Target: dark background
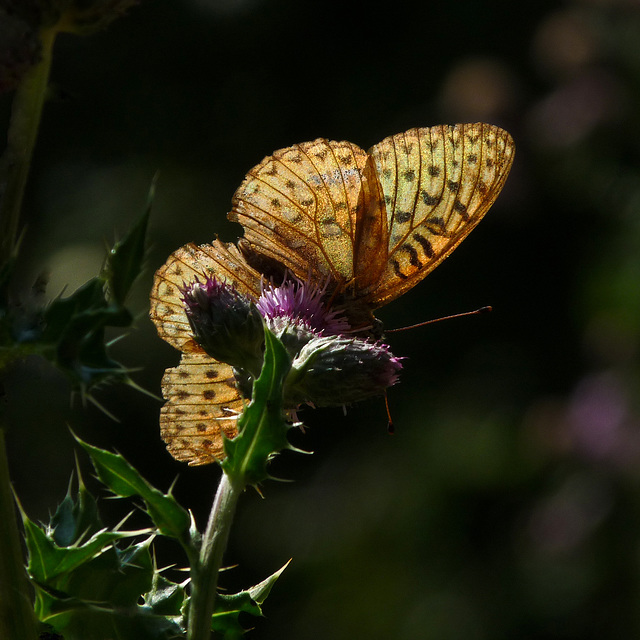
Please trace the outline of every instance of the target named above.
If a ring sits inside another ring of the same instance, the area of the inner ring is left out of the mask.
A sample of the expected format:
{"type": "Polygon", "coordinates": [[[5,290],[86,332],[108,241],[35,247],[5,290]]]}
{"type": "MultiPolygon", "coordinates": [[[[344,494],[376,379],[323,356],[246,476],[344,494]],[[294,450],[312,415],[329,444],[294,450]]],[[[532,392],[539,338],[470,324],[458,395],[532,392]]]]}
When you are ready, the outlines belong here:
{"type": "MultiPolygon", "coordinates": [[[[389,135],[417,126],[482,120],[508,128],[517,143],[516,161],[503,193],[479,228],[434,274],[378,315],[390,328],[491,304],[490,316],[453,321],[389,336],[395,355],[407,357],[401,383],[388,394],[397,434],[389,437],[383,400],[371,400],[348,410],[304,410],[307,433],[294,439],[314,455],[283,454],[274,465],[273,473],[294,483],[264,483],[264,500],[251,490],[242,500],[225,562],[240,565],[222,576],[222,585],[232,590],[254,584],[292,558],[249,637],[263,639],[416,639],[451,640],[636,638],[640,632],[640,407],[638,402],[640,302],[640,4],[631,0],[540,2],[487,1],[330,3],[289,0],[159,0],[144,2],[104,32],[88,38],[60,36],[55,48],[52,97],[46,107],[25,206],[26,233],[21,269],[26,288],[42,269],[51,271],[50,295],[72,290],[98,271],[107,244],[125,232],[143,209],[151,178],[159,170],[147,269],[130,304],[140,314],[134,331],[114,347],[117,358],[139,370],[136,383],[158,395],[163,370],[178,363],[178,354],[157,337],[147,315],[152,274],[172,251],[188,241],[236,240],[241,229],[225,219],[231,197],[247,171],[275,149],[319,137],[347,139],[366,148],[389,135]]],[[[115,424],[94,406],[69,401],[69,384],[45,363],[32,359],[13,368],[5,383],[12,475],[25,510],[43,520],[65,493],[76,449],[68,427],[93,444],[118,450],[163,491],[178,476],[175,493],[203,527],[220,471],[215,467],[191,469],[170,459],[157,433],[160,402],[126,387],[105,388],[96,398],[121,421],[115,424]]],[[[160,545],[161,564],[185,561],[173,547],[160,545]]],[[[106,501],[106,518],[113,525],[121,515],[116,502],[106,501]]],[[[0,105],[7,122],[10,95],[0,105]]]]}

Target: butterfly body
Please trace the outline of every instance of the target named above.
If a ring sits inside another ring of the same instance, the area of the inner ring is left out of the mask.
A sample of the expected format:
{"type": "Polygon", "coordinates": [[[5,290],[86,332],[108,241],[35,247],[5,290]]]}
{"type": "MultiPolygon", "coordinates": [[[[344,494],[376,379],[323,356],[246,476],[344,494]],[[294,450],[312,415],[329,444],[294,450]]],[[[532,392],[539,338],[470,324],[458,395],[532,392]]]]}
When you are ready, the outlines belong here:
{"type": "Polygon", "coordinates": [[[257,300],[265,278],[277,283],[289,275],[325,288],[327,304],[343,310],[354,333],[379,338],[382,332],[372,312],[408,291],[444,260],[475,227],[498,196],[510,170],[515,148],[510,134],[494,125],[475,123],[413,129],[384,139],[367,152],[350,142],[319,139],[275,151],[249,172],[233,197],[229,219],[241,223],[244,233],[237,246],[216,240],[207,246],[186,245],[172,254],[166,264],[157,271],[151,296],[151,315],[161,337],[184,352],[181,365],[166,372],[162,390],[167,401],[161,412],[161,432],[173,456],[193,464],[204,464],[222,456],[221,433],[232,434],[235,426],[231,414],[243,406],[230,366],[210,359],[192,338],[179,287],[197,278],[213,276],[235,287],[241,293],[257,300]]]}

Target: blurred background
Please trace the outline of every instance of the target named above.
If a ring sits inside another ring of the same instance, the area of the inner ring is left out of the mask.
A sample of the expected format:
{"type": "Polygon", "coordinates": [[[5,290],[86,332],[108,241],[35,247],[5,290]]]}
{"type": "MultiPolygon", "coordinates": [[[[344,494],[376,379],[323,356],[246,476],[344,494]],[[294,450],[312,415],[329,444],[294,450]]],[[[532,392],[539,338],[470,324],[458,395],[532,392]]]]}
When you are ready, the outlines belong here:
{"type": "MultiPolygon", "coordinates": [[[[484,221],[453,255],[421,284],[378,314],[387,327],[397,327],[490,304],[494,313],[389,335],[394,354],[407,357],[401,381],[388,395],[397,433],[390,437],[382,398],[342,410],[303,410],[306,433],[294,439],[313,456],[283,455],[273,464],[273,474],[294,482],[269,482],[242,500],[225,562],[238,566],[224,574],[221,585],[231,591],[254,584],[293,558],[248,637],[262,640],[382,638],[448,640],[637,638],[640,633],[640,360],[640,4],[634,0],[392,2],[301,3],[294,0],[159,0],[141,3],[107,30],[89,38],[59,37],[54,55],[52,97],[46,107],[24,211],[27,228],[20,272],[26,289],[43,269],[50,272],[49,296],[72,291],[99,270],[107,246],[126,231],[143,209],[152,177],[159,172],[147,269],[130,304],[139,315],[135,330],[113,349],[118,360],[138,369],[135,382],[158,396],[163,370],[178,362],[178,353],[159,339],[147,316],[152,275],[172,251],[187,242],[236,241],[242,229],[226,220],[232,194],[248,170],[273,150],[318,137],[352,141],[365,149],[387,136],[418,126],[483,120],[507,128],[517,142],[515,164],[502,194],[484,221]]],[[[217,467],[189,468],[169,457],[157,433],[160,402],[126,387],[104,388],[96,397],[120,422],[70,397],[68,382],[44,362],[30,360],[13,367],[3,386],[14,487],[30,517],[43,520],[64,496],[77,451],[68,427],[93,444],[118,450],[163,491],[178,477],[175,494],[204,526],[219,474],[217,467]]],[[[159,548],[160,564],[185,562],[176,548],[159,548]]],[[[115,501],[104,501],[105,517],[113,525],[120,516],[115,501]]],[[[2,124],[8,123],[11,95],[0,101],[2,124]]]]}

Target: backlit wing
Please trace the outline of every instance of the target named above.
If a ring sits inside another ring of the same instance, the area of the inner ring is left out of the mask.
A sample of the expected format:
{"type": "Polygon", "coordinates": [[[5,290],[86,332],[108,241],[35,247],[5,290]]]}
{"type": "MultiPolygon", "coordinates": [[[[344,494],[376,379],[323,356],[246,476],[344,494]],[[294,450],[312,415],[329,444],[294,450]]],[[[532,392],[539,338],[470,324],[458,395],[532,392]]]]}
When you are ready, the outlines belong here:
{"type": "Polygon", "coordinates": [[[166,369],[162,382],[162,389],[166,402],[160,413],[160,432],[169,452],[176,459],[194,465],[208,464],[224,458],[223,445],[223,435],[232,439],[237,433],[236,420],[243,407],[244,403],[237,389],[232,369],[229,365],[217,362],[205,354],[184,353],[178,367],[166,369]]]}
{"type": "Polygon", "coordinates": [[[244,237],[253,251],[277,261],[302,280],[310,279],[317,283],[329,279],[337,283],[350,282],[354,273],[354,248],[356,220],[360,217],[362,171],[367,159],[366,153],[354,144],[319,139],[276,151],[251,170],[234,196],[229,219],[241,223],[245,231],[244,237]]]}
{"type": "Polygon", "coordinates": [[[231,284],[241,293],[257,299],[260,293],[261,274],[249,267],[236,246],[215,240],[211,245],[203,245],[187,244],[171,254],[166,263],[156,272],[150,298],[150,316],[157,328],[159,335],[170,344],[181,351],[201,353],[202,349],[192,339],[190,326],[181,297],[180,288],[198,278],[201,282],[208,276],[214,276],[219,280],[231,284]]]}
{"type": "Polygon", "coordinates": [[[242,411],[243,403],[231,367],[208,356],[193,339],[180,292],[181,287],[197,278],[202,282],[209,275],[233,285],[240,292],[257,299],[259,295],[261,275],[246,264],[236,246],[215,240],[212,244],[199,246],[188,244],[177,250],[156,273],[152,290],[150,315],[161,337],[184,353],[178,367],[167,369],[162,381],[162,392],[166,402],[161,410],[160,419],[161,435],[170,453],[178,460],[194,465],[207,464],[223,458],[223,434],[230,438],[236,436],[236,417],[242,411]]]}
{"type": "MultiPolygon", "coordinates": [[[[373,203],[382,194],[382,215],[386,218],[388,232],[387,263],[383,272],[375,282],[363,282],[362,295],[373,308],[380,307],[401,295],[414,286],[446,258],[480,221],[501,191],[513,161],[514,145],[511,135],[498,127],[482,123],[414,129],[389,137],[373,147],[369,152],[371,159],[365,170],[363,185],[372,192],[369,198],[373,203]]],[[[356,262],[365,264],[376,258],[365,243],[356,247],[356,262]]]]}

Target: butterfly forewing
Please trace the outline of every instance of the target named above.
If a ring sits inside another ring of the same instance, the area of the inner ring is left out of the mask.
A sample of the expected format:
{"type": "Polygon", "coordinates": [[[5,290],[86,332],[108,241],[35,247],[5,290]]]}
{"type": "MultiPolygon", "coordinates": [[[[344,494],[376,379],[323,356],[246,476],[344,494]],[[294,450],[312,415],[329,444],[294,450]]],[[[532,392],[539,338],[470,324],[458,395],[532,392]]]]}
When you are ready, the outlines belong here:
{"type": "Polygon", "coordinates": [[[366,153],[357,146],[347,142],[336,142],[320,139],[276,151],[248,173],[239,189],[235,193],[229,218],[241,223],[252,251],[277,261],[300,278],[320,281],[328,277],[337,282],[351,279],[353,275],[353,246],[355,234],[355,220],[359,217],[358,205],[361,192],[362,170],[367,158],[366,153]]]}
{"type": "MultiPolygon", "coordinates": [[[[510,135],[498,127],[480,123],[415,129],[385,139],[369,151],[382,192],[383,213],[388,225],[388,243],[386,249],[386,267],[376,283],[363,288],[363,295],[373,308],[382,306],[413,287],[451,253],[477,224],[495,200],[504,183],[512,163],[514,146],[510,135]]],[[[355,261],[368,261],[367,253],[357,246],[355,261]]]]}
{"type": "Polygon", "coordinates": [[[156,272],[150,298],[150,316],[157,328],[159,335],[174,347],[187,352],[200,352],[201,348],[194,342],[182,299],[181,288],[197,279],[202,282],[208,277],[215,277],[220,281],[228,283],[241,293],[257,298],[259,295],[261,274],[249,267],[236,246],[215,240],[212,244],[199,246],[188,244],[175,251],[161,268],[156,272]]]}

